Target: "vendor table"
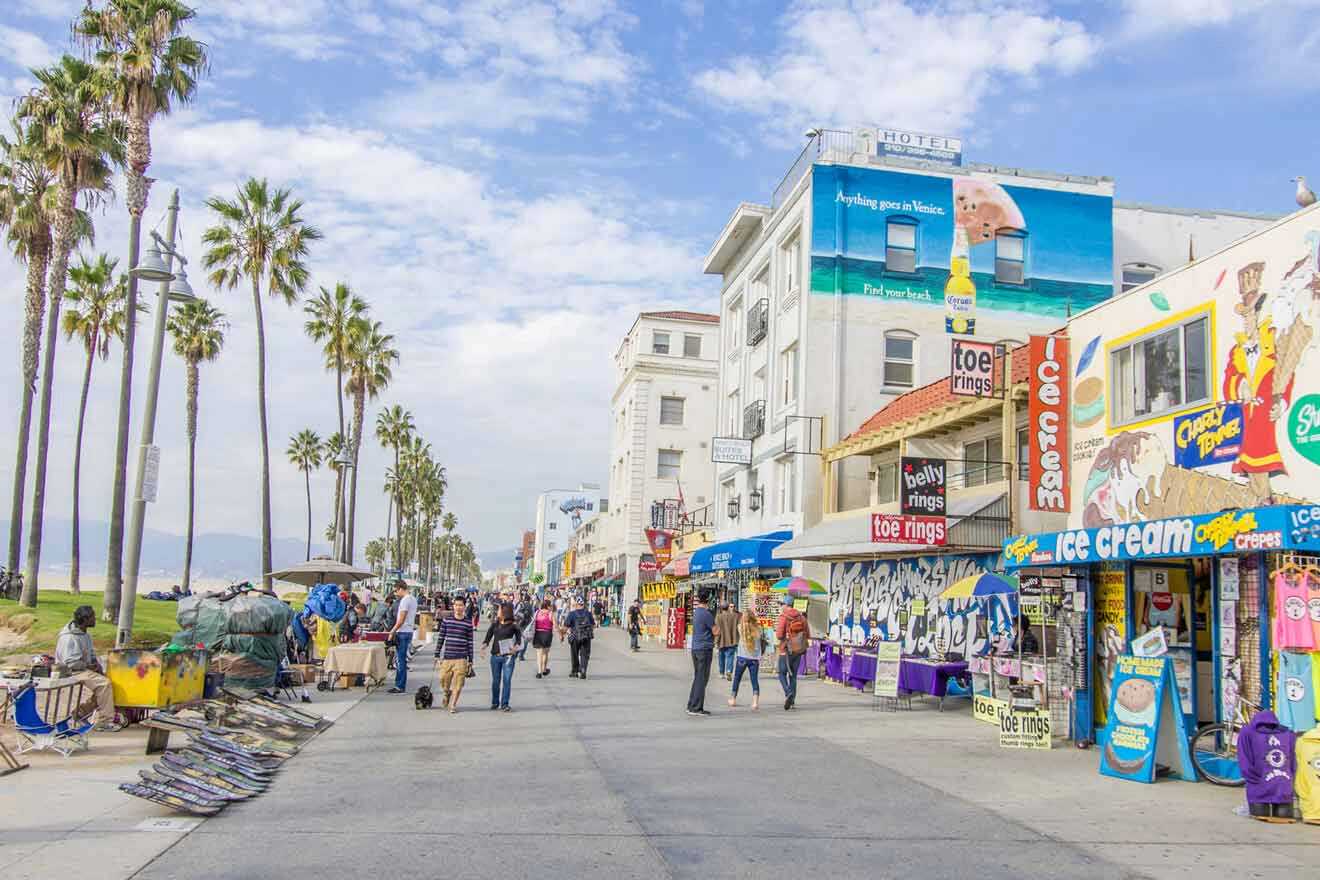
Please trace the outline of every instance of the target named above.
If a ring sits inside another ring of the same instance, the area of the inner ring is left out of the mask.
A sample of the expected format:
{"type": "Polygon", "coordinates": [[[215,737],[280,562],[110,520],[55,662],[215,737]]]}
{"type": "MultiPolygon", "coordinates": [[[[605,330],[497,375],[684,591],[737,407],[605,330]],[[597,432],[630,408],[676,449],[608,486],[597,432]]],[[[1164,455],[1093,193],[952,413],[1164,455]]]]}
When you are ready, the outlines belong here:
{"type": "Polygon", "coordinates": [[[369,689],[377,686],[385,680],[387,673],[387,659],[384,644],[364,642],[360,643],[336,645],[330,649],[324,663],[324,670],[329,673],[346,674],[351,675],[360,674],[366,677],[369,689]]]}
{"type": "Polygon", "coordinates": [[[833,643],[827,643],[825,650],[825,668],[826,678],[836,681],[842,681],[844,677],[843,664],[844,659],[841,646],[833,643]]]}
{"type": "Polygon", "coordinates": [[[846,683],[860,690],[865,690],[867,684],[873,682],[876,676],[877,654],[860,651],[855,651],[850,655],[846,677],[846,683]]]}
{"type": "Polygon", "coordinates": [[[900,665],[898,685],[900,691],[925,693],[939,698],[941,712],[946,693],[949,679],[968,670],[968,664],[962,661],[948,662],[930,661],[917,658],[904,657],[900,665]]]}

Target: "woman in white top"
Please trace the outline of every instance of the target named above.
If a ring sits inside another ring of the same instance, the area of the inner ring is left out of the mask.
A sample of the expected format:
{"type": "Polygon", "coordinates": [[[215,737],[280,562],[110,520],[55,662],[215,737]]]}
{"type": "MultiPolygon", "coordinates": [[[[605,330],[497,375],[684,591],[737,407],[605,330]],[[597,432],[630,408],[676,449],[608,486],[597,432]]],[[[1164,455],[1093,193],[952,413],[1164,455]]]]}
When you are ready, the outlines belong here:
{"type": "Polygon", "coordinates": [[[738,625],[738,641],[736,655],[736,663],[732,686],[732,695],[727,702],[730,707],[736,706],[737,693],[745,670],[749,675],[753,694],[751,706],[753,710],[759,709],[759,669],[760,659],[764,649],[764,633],[758,618],[752,609],[747,609],[743,613],[738,625]]]}

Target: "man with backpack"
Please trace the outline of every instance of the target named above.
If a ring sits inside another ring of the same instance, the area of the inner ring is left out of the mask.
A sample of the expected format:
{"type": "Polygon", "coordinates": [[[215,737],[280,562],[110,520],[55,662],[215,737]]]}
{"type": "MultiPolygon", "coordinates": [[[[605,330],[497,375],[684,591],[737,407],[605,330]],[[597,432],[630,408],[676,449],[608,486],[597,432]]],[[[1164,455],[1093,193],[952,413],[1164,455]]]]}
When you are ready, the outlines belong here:
{"type": "Polygon", "coordinates": [[[634,601],[628,610],[627,623],[627,628],[630,638],[630,647],[633,652],[639,652],[639,637],[642,631],[642,615],[639,602],[634,601]]]}
{"type": "Polygon", "coordinates": [[[793,598],[786,593],[783,599],[783,609],[776,623],[776,633],[778,657],[778,677],[785,694],[784,710],[790,710],[795,706],[798,672],[802,657],[806,653],[810,636],[809,624],[805,615],[793,607],[793,598]]]}
{"type": "Polygon", "coordinates": [[[591,651],[591,644],[594,634],[595,621],[591,613],[587,610],[584,598],[578,596],[574,601],[574,607],[565,618],[564,627],[567,632],[572,666],[570,677],[587,678],[587,668],[591,651]]]}

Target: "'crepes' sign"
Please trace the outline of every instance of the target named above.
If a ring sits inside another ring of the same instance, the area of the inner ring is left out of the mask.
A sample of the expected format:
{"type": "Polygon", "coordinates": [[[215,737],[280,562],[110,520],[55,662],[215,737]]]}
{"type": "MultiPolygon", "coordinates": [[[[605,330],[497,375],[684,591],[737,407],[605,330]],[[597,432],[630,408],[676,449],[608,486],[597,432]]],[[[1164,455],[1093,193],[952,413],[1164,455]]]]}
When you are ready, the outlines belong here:
{"type": "Polygon", "coordinates": [[[1068,421],[1068,338],[1060,336],[1033,336],[1029,340],[1029,398],[1028,402],[1029,454],[1029,507],[1034,510],[1049,512],[1069,512],[1068,458],[1069,454],[1068,421]]]}

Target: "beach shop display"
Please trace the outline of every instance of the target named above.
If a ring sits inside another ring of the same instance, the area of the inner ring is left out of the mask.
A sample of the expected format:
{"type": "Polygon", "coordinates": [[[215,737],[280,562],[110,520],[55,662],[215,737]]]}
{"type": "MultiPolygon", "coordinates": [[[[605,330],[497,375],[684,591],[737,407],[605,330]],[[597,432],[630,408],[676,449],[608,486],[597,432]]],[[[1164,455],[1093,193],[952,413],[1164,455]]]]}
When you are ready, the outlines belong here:
{"type": "Polygon", "coordinates": [[[1183,715],[1172,663],[1167,657],[1143,657],[1125,655],[1118,657],[1114,677],[1100,766],[1100,773],[1113,777],[1148,783],[1155,782],[1156,764],[1167,768],[1171,776],[1189,781],[1197,780],[1182,721],[1183,715]]]}

